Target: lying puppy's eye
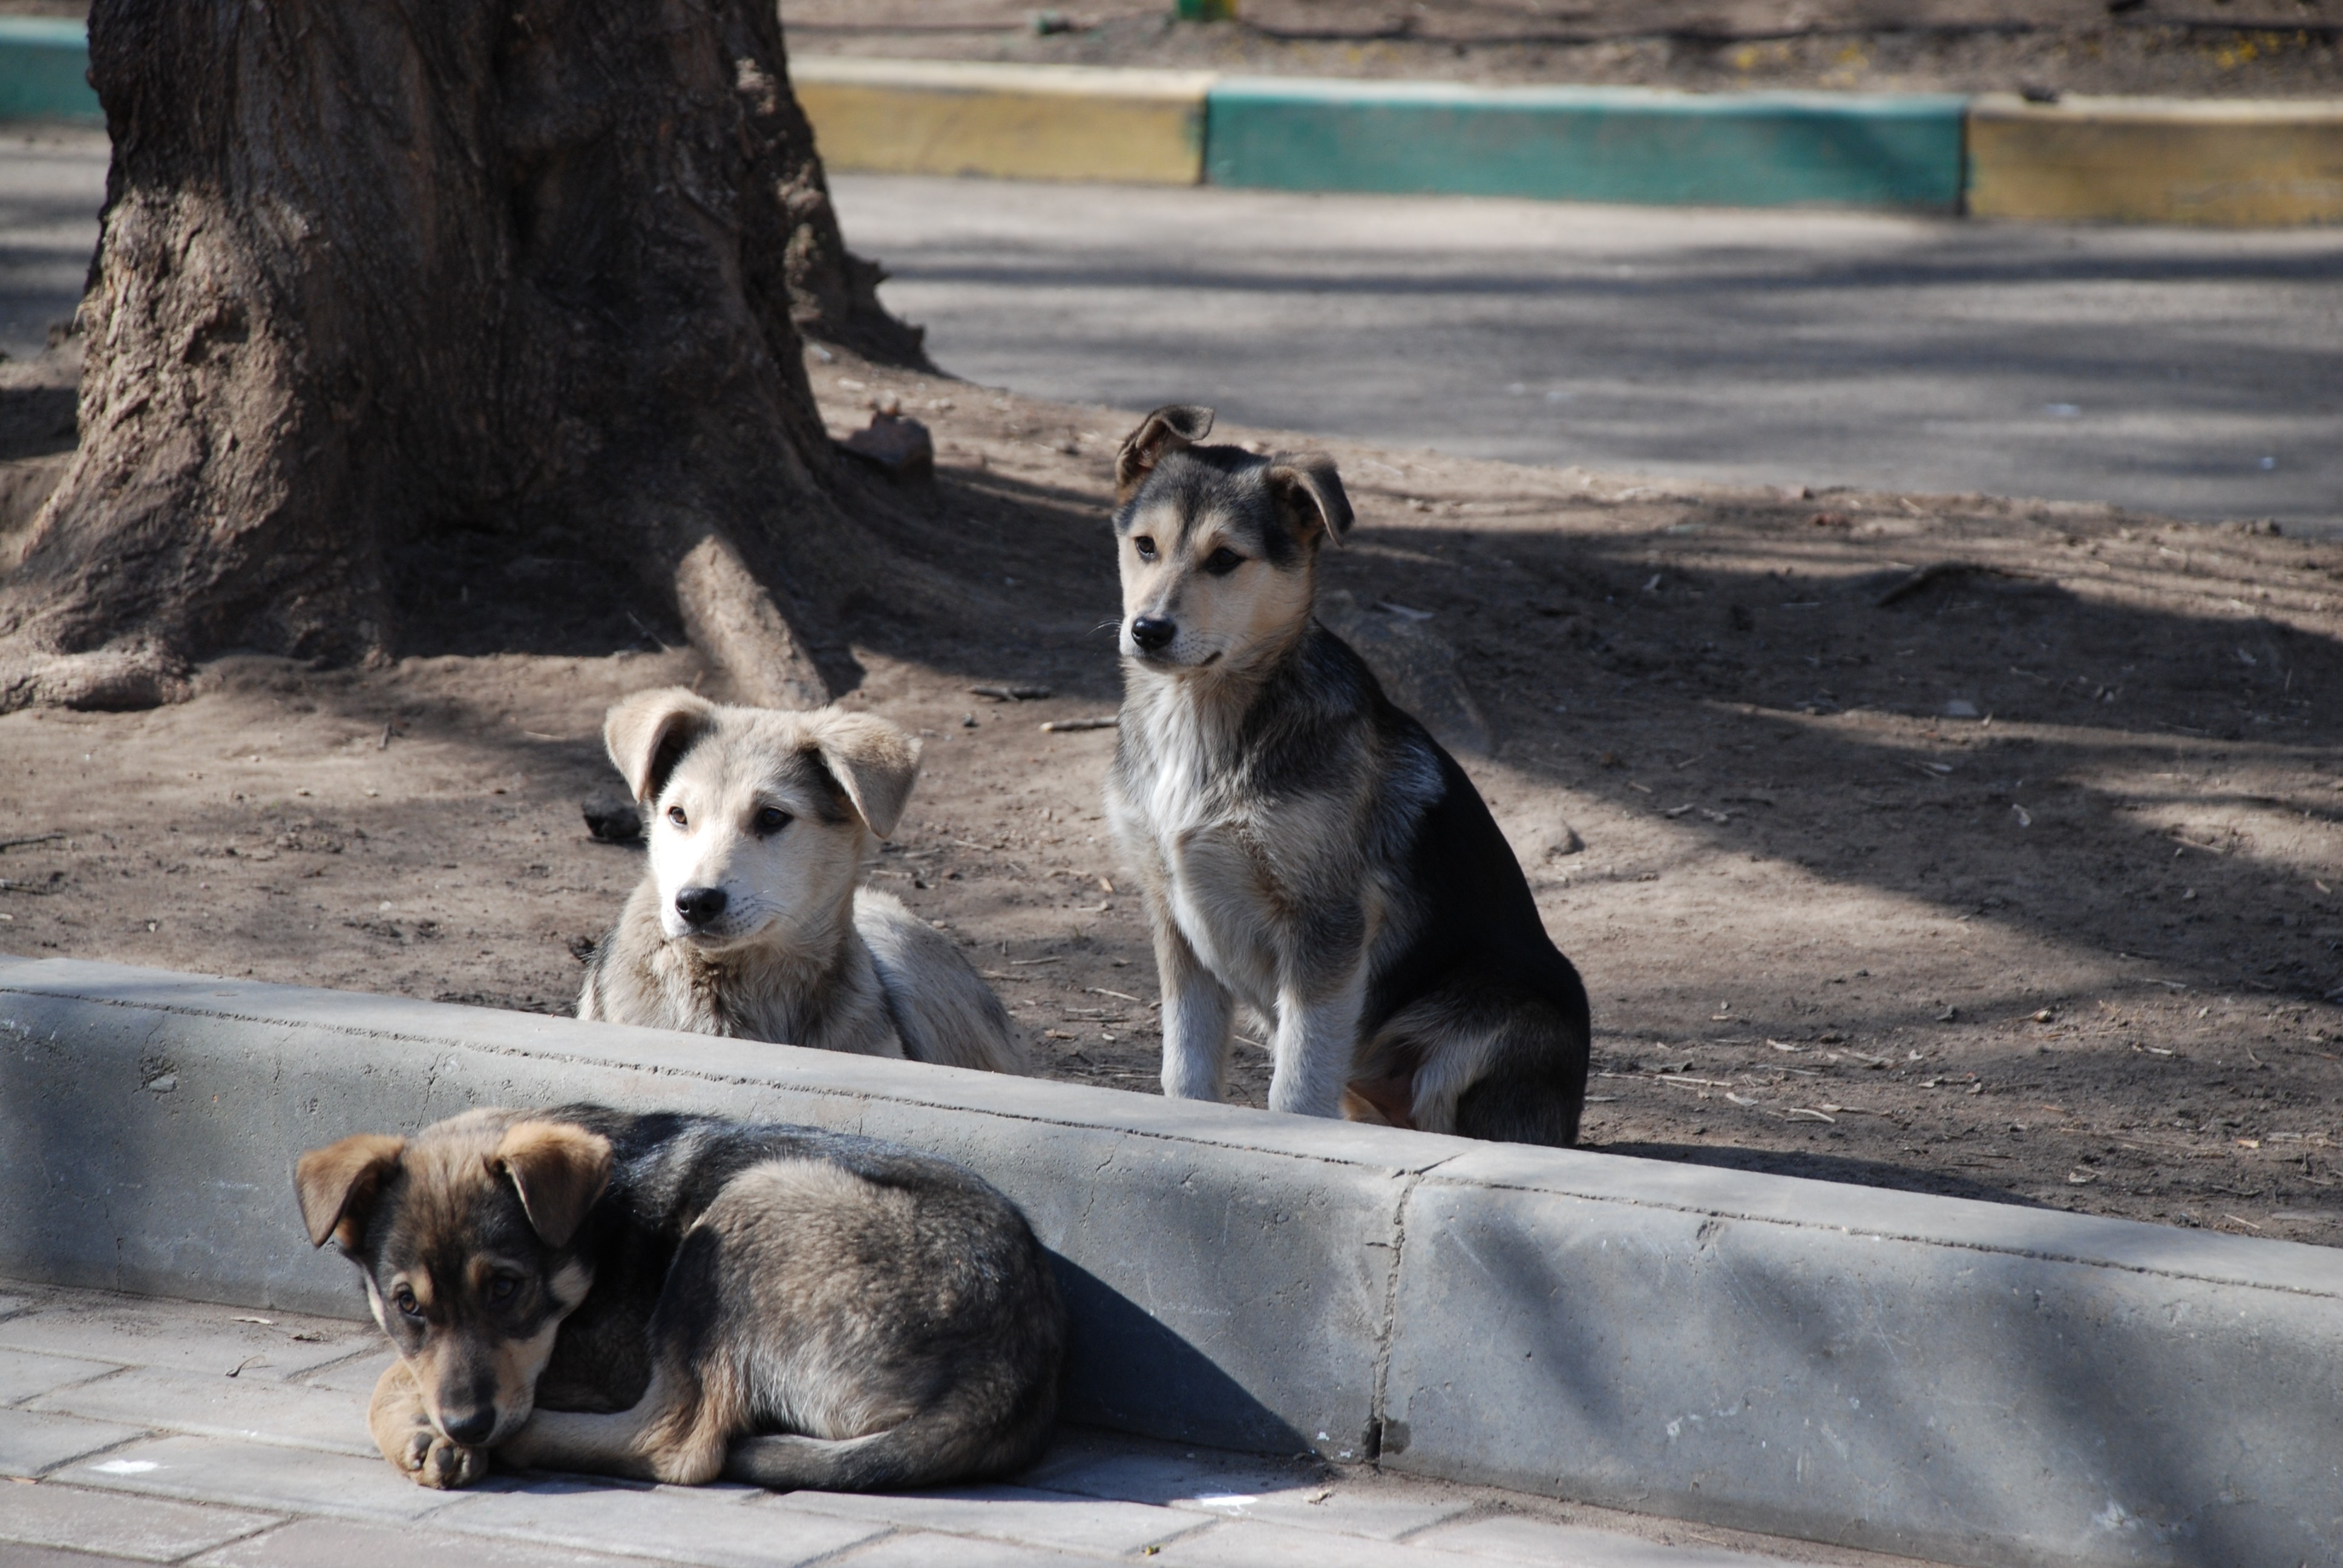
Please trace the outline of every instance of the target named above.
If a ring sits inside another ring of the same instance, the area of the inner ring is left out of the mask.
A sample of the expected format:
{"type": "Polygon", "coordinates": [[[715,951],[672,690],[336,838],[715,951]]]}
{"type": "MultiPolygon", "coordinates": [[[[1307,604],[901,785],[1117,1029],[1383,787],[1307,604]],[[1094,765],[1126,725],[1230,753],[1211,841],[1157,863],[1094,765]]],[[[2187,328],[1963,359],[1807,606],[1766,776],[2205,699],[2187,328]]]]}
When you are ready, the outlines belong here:
{"type": "Polygon", "coordinates": [[[687,814],[680,806],[669,808],[667,813],[669,820],[679,828],[688,827],[687,814]]]}
{"type": "Polygon", "coordinates": [[[512,1276],[500,1275],[493,1278],[488,1282],[484,1293],[488,1304],[496,1307],[508,1305],[519,1292],[519,1282],[512,1276]]]}
{"type": "Polygon", "coordinates": [[[789,814],[776,808],[767,807],[759,810],[754,820],[755,830],[761,835],[770,835],[779,832],[788,826],[792,819],[789,814]]]}
{"type": "Polygon", "coordinates": [[[1141,559],[1147,561],[1153,561],[1157,556],[1156,541],[1150,536],[1141,536],[1133,538],[1132,542],[1141,559]]]}
{"type": "Polygon", "coordinates": [[[422,1315],[419,1304],[410,1288],[403,1284],[396,1289],[392,1296],[393,1306],[404,1316],[419,1319],[422,1315]]]}
{"type": "Polygon", "coordinates": [[[1213,576],[1227,576],[1243,563],[1245,558],[1226,548],[1216,549],[1203,564],[1204,570],[1213,576]]]}

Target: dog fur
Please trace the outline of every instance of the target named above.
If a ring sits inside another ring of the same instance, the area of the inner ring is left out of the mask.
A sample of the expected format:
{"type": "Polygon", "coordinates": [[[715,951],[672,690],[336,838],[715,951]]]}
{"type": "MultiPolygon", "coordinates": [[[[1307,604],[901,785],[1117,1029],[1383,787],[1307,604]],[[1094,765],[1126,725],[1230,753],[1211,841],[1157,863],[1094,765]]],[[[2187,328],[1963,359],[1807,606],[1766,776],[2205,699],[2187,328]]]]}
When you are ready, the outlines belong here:
{"type": "Polygon", "coordinates": [[[1577,1138],[1588,1064],[1589,1008],[1580,977],[1547,936],[1519,864],[1469,779],[1421,725],[1392,704],[1358,655],[1312,618],[1317,554],[1349,530],[1353,516],[1332,460],[1322,454],[1256,456],[1232,446],[1202,446],[1212,410],[1176,405],[1151,413],[1119,452],[1114,523],[1122,589],[1125,694],[1105,805],[1120,849],[1145,891],[1163,999],[1165,1093],[1219,1101],[1239,1006],[1271,1031],[1271,1109],[1523,1142],[1568,1145],[1577,1138]]]}
{"type": "Polygon", "coordinates": [[[719,706],[679,688],[641,692],[612,707],[604,725],[608,752],[646,811],[649,868],[589,963],[577,1016],[1007,1072],[1028,1071],[1023,1048],[996,996],[950,941],[888,895],[857,885],[873,847],[898,821],[918,773],[918,742],[888,720],[830,708],[803,713],[719,706]]]}
{"type": "Polygon", "coordinates": [[[722,1478],[776,1488],[860,1489],[929,1485],[1008,1474],[1035,1459],[1051,1432],[1067,1329],[1048,1258],[1014,1205],[963,1167],[872,1140],[799,1128],[574,1105],[542,1112],[480,1109],[437,1124],[412,1139],[365,1133],[305,1154],[296,1167],[297,1193],[314,1245],[331,1241],[359,1267],[371,1311],[398,1352],[371,1400],[369,1428],[387,1461],[426,1487],[462,1487],[485,1476],[491,1462],[693,1485],[722,1478]]]}

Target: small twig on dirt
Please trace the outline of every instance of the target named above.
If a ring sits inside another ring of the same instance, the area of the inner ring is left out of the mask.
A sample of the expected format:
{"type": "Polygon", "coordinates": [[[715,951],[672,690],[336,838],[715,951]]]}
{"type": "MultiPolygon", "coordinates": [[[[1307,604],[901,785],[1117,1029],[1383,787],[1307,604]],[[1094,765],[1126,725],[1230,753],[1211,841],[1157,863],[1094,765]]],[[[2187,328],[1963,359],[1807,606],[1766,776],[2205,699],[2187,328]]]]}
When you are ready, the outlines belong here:
{"type": "Polygon", "coordinates": [[[259,1354],[255,1354],[246,1358],[226,1372],[226,1376],[232,1379],[239,1377],[242,1372],[254,1365],[266,1365],[265,1356],[259,1354]]]}
{"type": "Polygon", "coordinates": [[[1835,1122],[1835,1118],[1818,1110],[1794,1107],[1785,1112],[1785,1118],[1807,1117],[1825,1122],[1835,1122]]]}
{"type": "Polygon", "coordinates": [[[1041,730],[1047,733],[1060,733],[1119,728],[1119,716],[1078,719],[1046,721],[1040,726],[1041,730]]]}
{"type": "Polygon", "coordinates": [[[1061,962],[1064,960],[1061,957],[1045,957],[1037,959],[1008,960],[1011,966],[1034,966],[1061,962]]]}
{"type": "Polygon", "coordinates": [[[62,839],[67,836],[64,831],[53,831],[45,833],[0,839],[0,852],[10,849],[62,839]]]}
{"type": "Polygon", "coordinates": [[[969,689],[971,693],[1002,702],[1046,699],[1053,694],[1050,687],[1039,685],[975,685],[969,689]]]}
{"type": "Polygon", "coordinates": [[[58,890],[51,886],[32,884],[27,882],[0,879],[0,892],[13,892],[36,896],[50,896],[58,890]]]}
{"type": "Polygon", "coordinates": [[[627,618],[643,638],[652,643],[663,655],[676,651],[655,633],[629,609],[626,612],[627,618]]]}
{"type": "Polygon", "coordinates": [[[1087,987],[1084,989],[1091,993],[1109,996],[1134,1003],[1144,1005],[1143,999],[1105,988],[1087,987]]]}

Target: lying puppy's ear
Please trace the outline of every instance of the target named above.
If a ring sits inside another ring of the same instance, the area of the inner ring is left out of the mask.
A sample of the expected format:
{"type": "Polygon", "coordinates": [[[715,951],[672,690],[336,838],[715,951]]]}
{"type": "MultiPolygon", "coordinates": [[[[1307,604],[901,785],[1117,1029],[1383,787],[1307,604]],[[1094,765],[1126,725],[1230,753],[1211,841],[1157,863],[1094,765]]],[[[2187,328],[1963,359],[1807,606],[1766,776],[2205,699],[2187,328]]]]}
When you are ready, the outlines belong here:
{"type": "Polygon", "coordinates": [[[558,1249],[567,1245],[608,1183],[614,1157],[607,1138],[573,1124],[526,1120],[507,1129],[489,1164],[513,1181],[532,1226],[548,1245],[558,1249]]]}
{"type": "Polygon", "coordinates": [[[1142,479],[1166,452],[1181,449],[1204,439],[1215,420],[1213,409],[1192,405],[1167,405],[1151,412],[1121,444],[1116,457],[1116,501],[1119,506],[1130,499],[1142,479]]]}
{"type": "Polygon", "coordinates": [[[715,710],[713,704],[684,688],[668,688],[639,692],[613,706],[606,716],[604,733],[608,755],[628,782],[638,802],[648,803],[656,799],[682,754],[706,729],[715,710]]]}
{"type": "Polygon", "coordinates": [[[1296,538],[1306,543],[1313,532],[1322,530],[1327,539],[1339,546],[1354,522],[1353,512],[1332,458],[1325,453],[1279,453],[1272,460],[1265,477],[1273,495],[1296,521],[1296,538]]]}
{"type": "Polygon", "coordinates": [[[358,1245],[382,1186],[397,1169],[407,1143],[403,1138],[384,1134],[359,1134],[303,1154],[297,1162],[295,1179],[297,1196],[312,1246],[321,1246],[330,1238],[337,1238],[347,1251],[358,1245]]]}
{"type": "Polygon", "coordinates": [[[920,742],[900,728],[874,715],[827,709],[808,716],[808,729],[822,763],[838,781],[871,831],[882,839],[891,832],[907,803],[918,774],[920,751],[920,742]]]}

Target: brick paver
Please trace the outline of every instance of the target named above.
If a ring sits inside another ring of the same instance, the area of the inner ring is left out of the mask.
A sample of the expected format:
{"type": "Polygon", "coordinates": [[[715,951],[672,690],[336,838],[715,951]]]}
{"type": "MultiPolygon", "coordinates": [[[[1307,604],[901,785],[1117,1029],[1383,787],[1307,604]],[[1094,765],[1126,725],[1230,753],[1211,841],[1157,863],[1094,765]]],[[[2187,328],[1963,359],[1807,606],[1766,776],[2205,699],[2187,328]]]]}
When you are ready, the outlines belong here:
{"type": "Polygon", "coordinates": [[[430,1493],[393,1473],[373,1452],[364,1426],[364,1402],[388,1356],[373,1325],[94,1292],[0,1286],[0,1471],[24,1479],[0,1483],[0,1568],[104,1568],[114,1562],[259,1568],[448,1560],[475,1568],[616,1568],[654,1561],[711,1568],[1016,1568],[1114,1561],[1226,1568],[1342,1564],[1345,1568],[1778,1568],[1786,1562],[1885,1564],[1885,1560],[1584,1510],[1488,1491],[1072,1431],[1016,1483],[890,1495],[775,1494],[739,1486],[652,1487],[591,1478],[500,1475],[468,1493],[430,1493]]]}

